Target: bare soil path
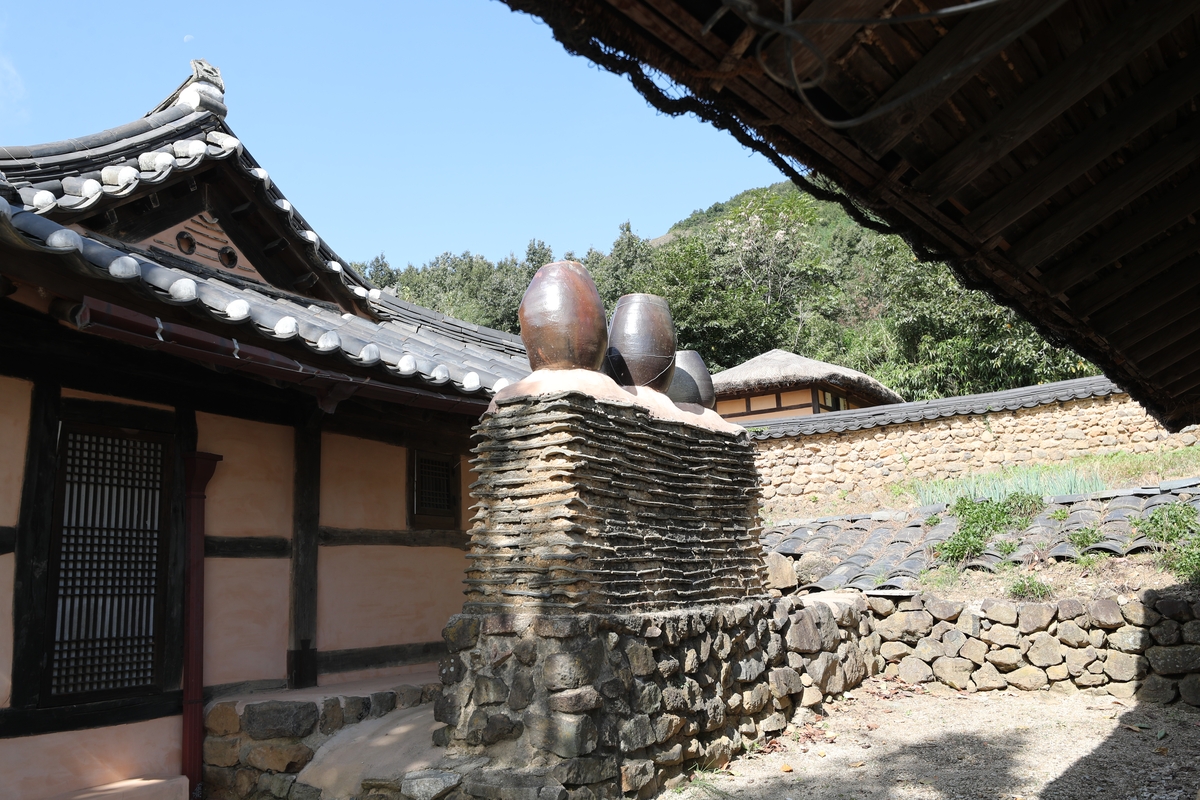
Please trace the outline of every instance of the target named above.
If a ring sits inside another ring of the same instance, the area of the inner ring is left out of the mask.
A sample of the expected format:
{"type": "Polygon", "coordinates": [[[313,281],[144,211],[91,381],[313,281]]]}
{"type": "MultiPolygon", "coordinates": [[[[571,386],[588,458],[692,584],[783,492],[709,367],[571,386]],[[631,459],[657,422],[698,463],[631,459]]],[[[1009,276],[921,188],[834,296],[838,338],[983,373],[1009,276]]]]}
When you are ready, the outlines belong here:
{"type": "Polygon", "coordinates": [[[725,772],[694,772],[691,781],[665,796],[689,800],[920,800],[1099,800],[1200,800],[1200,709],[1180,704],[1164,707],[1099,696],[1014,691],[961,694],[941,685],[932,693],[875,677],[827,708],[828,715],[732,762],[725,772]]]}

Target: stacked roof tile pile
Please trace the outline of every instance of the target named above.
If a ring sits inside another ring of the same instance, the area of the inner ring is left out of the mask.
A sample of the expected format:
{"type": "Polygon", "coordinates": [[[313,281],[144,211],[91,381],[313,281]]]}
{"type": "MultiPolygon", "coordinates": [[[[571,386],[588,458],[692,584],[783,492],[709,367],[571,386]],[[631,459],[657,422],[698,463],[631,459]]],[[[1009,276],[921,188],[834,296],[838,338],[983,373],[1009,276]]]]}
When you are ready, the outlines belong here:
{"type": "Polygon", "coordinates": [[[507,608],[616,612],[676,608],[713,601],[742,601],[763,595],[762,563],[754,543],[757,486],[752,447],[746,437],[653,418],[638,406],[597,400],[578,393],[504,399],[478,426],[475,469],[480,478],[471,488],[480,509],[473,522],[466,613],[490,612],[507,608]]]}
{"type": "MultiPolygon", "coordinates": [[[[776,553],[801,561],[812,580],[800,589],[821,590],[852,588],[864,591],[911,588],[920,572],[933,565],[932,550],[956,532],[959,520],[947,514],[946,504],[919,507],[909,511],[887,511],[787,522],[764,530],[760,539],[765,553],[776,553]]],[[[1023,532],[996,537],[981,556],[968,562],[966,567],[995,571],[1000,562],[1023,563],[1032,556],[1070,561],[1088,552],[1122,556],[1156,548],[1153,542],[1137,535],[1130,521],[1150,514],[1158,506],[1183,501],[1200,508],[1200,478],[1165,481],[1158,485],[1047,498],[1047,506],[1023,532]],[[1100,539],[1081,551],[1068,540],[1073,531],[1094,526],[1100,539]]]]}

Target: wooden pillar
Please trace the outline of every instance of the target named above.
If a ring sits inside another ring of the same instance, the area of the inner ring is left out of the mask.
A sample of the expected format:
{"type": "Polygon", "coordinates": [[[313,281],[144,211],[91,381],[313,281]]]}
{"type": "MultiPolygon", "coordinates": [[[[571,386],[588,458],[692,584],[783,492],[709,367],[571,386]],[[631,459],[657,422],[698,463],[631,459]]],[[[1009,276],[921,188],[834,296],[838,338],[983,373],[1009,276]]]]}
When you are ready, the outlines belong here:
{"type": "Polygon", "coordinates": [[[194,452],[183,455],[185,475],[186,563],[184,594],[183,756],[183,770],[190,783],[189,796],[197,796],[202,779],[202,749],[204,736],[203,703],[204,583],[205,489],[222,457],[214,454],[194,452]]]}
{"type": "Polygon", "coordinates": [[[294,519],[291,571],[291,595],[289,645],[287,656],[288,688],[305,688],[317,685],[316,629],[317,623],[317,567],[320,512],[321,428],[322,413],[314,410],[295,430],[294,519]]]}
{"type": "Polygon", "coordinates": [[[58,384],[38,380],[33,387],[30,424],[25,460],[22,495],[15,541],[14,619],[17,623],[14,630],[11,707],[37,707],[45,662],[45,645],[44,640],[50,539],[53,522],[54,493],[57,480],[57,459],[61,393],[58,384]]]}

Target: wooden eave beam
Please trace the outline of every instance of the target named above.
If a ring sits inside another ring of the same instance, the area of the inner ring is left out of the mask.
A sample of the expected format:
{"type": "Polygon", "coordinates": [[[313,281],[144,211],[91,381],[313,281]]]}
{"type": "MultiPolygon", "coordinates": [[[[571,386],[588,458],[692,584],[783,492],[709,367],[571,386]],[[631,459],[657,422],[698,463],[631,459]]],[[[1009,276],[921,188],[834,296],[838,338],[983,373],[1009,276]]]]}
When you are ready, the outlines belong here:
{"type": "MultiPolygon", "coordinates": [[[[1006,46],[1022,34],[1031,23],[1036,24],[1061,6],[1065,0],[1011,0],[993,7],[971,13],[961,21],[882,96],[872,108],[878,108],[945,74],[987,49],[1006,46]]],[[[879,159],[912,132],[923,120],[975,75],[976,69],[967,69],[949,76],[899,107],[854,129],[850,135],[874,158],[879,159]]]]}
{"type": "Polygon", "coordinates": [[[1174,234],[1149,251],[1130,258],[1118,270],[1083,290],[1069,300],[1070,308],[1083,319],[1100,309],[1121,300],[1125,295],[1168,270],[1181,260],[1200,250],[1200,223],[1174,234]]]}
{"type": "MultiPolygon", "coordinates": [[[[877,16],[891,0],[815,0],[795,17],[797,28],[828,59],[854,38],[862,26],[823,23],[813,24],[803,24],[806,19],[853,17],[868,18],[877,16]]],[[[802,80],[813,76],[819,68],[819,60],[811,51],[798,44],[792,44],[792,56],[797,74],[802,80]]],[[[787,40],[778,36],[766,49],[763,57],[776,73],[782,76],[787,76],[787,40]]]]}
{"type": "Polygon", "coordinates": [[[1200,169],[1175,186],[1166,190],[1143,208],[1122,221],[1098,238],[1078,255],[1059,264],[1049,265],[1039,280],[1052,295],[1067,291],[1095,274],[1104,267],[1118,260],[1135,249],[1200,209],[1200,169]]]}
{"type": "Polygon", "coordinates": [[[982,240],[987,240],[998,234],[1117,150],[1134,137],[1139,135],[1200,92],[1200,57],[1192,55],[1142,88],[1134,95],[1090,125],[1076,137],[1063,143],[1051,154],[968,214],[962,222],[982,240]]]}
{"type": "Polygon", "coordinates": [[[1119,305],[1094,316],[1093,324],[1116,349],[1134,359],[1145,353],[1136,346],[1171,324],[1200,303],[1200,294],[1193,291],[1200,285],[1200,258],[1193,256],[1175,267],[1160,283],[1170,283],[1173,292],[1163,292],[1159,284],[1146,285],[1122,299],[1119,305]]]}
{"type": "Polygon", "coordinates": [[[931,193],[934,205],[939,204],[958,191],[1012,150],[1076,103],[1195,11],[1193,4],[1170,0],[1142,0],[1111,23],[989,121],[960,142],[913,181],[913,188],[931,193]]]}
{"type": "Polygon", "coordinates": [[[1072,201],[1016,243],[1006,254],[1009,259],[1025,271],[1033,269],[1116,211],[1160,184],[1172,175],[1200,158],[1200,118],[1196,118],[1166,136],[1130,162],[1072,201]]]}

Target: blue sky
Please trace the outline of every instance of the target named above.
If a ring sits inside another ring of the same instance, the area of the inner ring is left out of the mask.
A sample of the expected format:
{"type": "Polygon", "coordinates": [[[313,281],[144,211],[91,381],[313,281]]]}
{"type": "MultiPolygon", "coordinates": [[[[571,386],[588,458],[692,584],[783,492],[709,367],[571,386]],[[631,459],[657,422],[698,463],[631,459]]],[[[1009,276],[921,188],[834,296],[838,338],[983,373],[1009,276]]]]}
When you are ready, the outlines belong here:
{"type": "Polygon", "coordinates": [[[648,106],[627,81],[566,53],[544,25],[493,0],[424,0],[243,3],[133,3],[0,3],[0,144],[25,145],[84,135],[138,118],[168,95],[189,73],[188,60],[203,57],[223,69],[230,125],[297,208],[345,260],[364,260],[383,251],[394,266],[423,263],[441,252],[470,250],[494,259],[523,249],[536,236],[562,252],[609,248],[622,221],[629,220],[638,234],[653,238],[693,210],[783,178],[766,159],[741,147],[731,136],[695,119],[664,117],[648,106]]]}

